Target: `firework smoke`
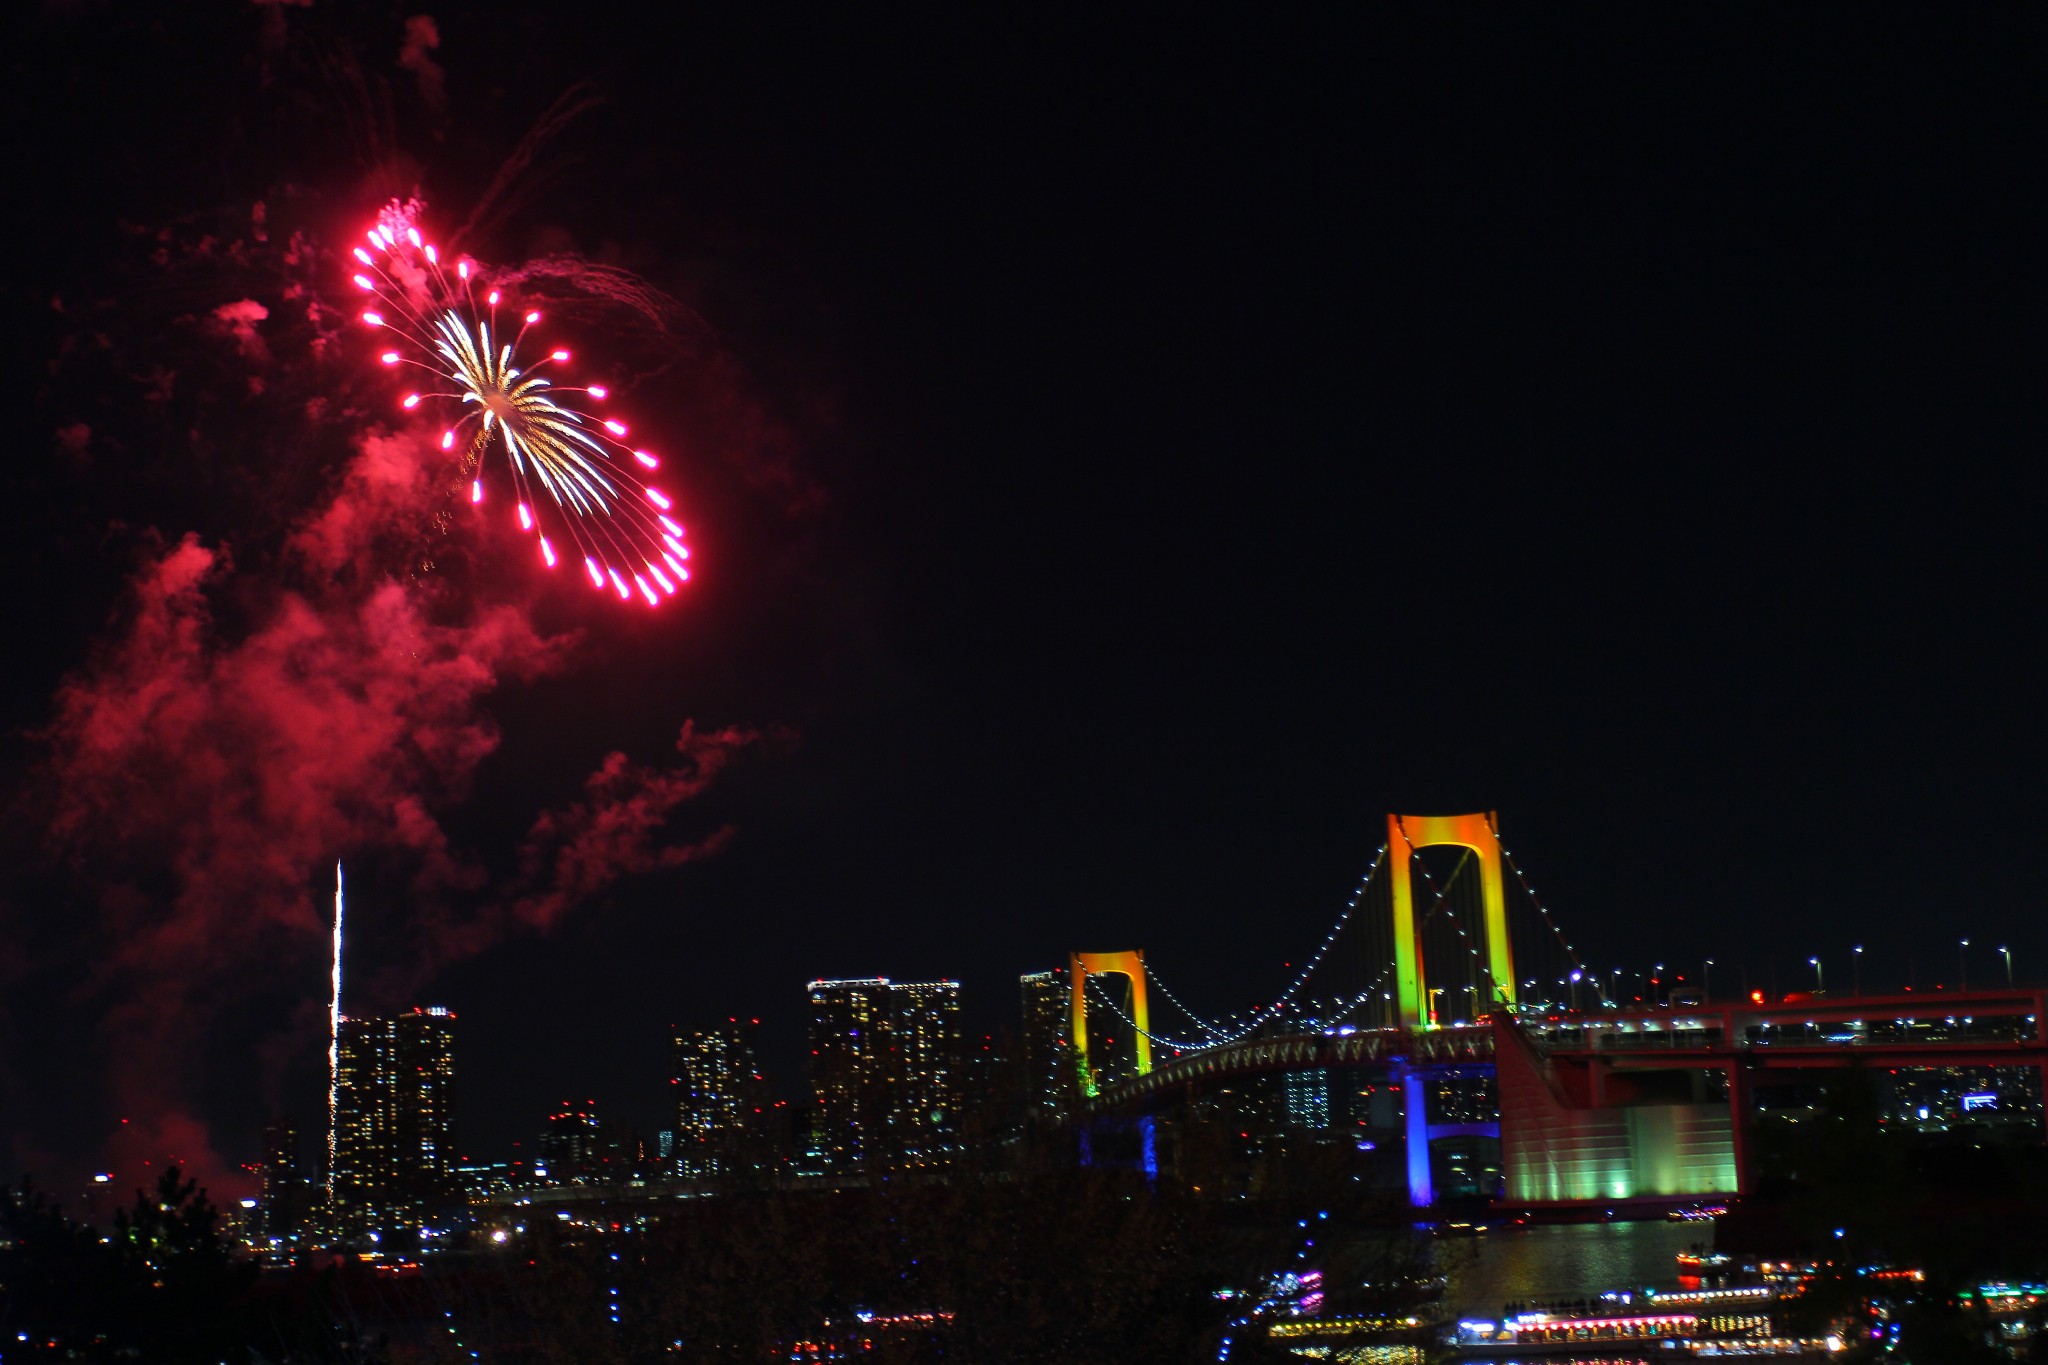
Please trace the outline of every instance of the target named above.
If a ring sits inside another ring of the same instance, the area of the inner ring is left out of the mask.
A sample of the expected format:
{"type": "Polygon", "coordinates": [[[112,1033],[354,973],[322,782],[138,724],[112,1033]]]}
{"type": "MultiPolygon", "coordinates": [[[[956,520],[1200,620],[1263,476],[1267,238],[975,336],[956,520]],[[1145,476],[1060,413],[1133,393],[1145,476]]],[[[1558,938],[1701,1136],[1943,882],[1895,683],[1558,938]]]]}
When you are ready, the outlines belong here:
{"type": "Polygon", "coordinates": [[[239,574],[225,551],[188,536],[151,557],[137,573],[125,608],[88,663],[63,681],[41,738],[46,748],[37,820],[99,899],[101,951],[81,991],[106,1003],[111,1095],[138,1123],[122,1130],[136,1159],[174,1154],[220,1183],[228,1177],[193,1109],[194,1069],[219,1021],[268,987],[281,963],[314,968],[305,950],[337,928],[311,903],[305,873],[341,852],[378,852],[384,865],[408,869],[413,980],[514,934],[550,928],[569,907],[622,873],[674,865],[721,848],[730,831],[673,836],[681,805],[756,737],[748,730],[685,731],[674,765],[644,767],[613,754],[573,803],[535,818],[515,883],[493,889],[480,860],[450,839],[442,818],[466,799],[478,769],[500,746],[500,731],[484,704],[502,682],[560,672],[575,637],[542,633],[519,602],[475,601],[450,614],[445,590],[363,571],[384,547],[411,534],[437,452],[420,441],[380,435],[365,440],[333,499],[306,519],[283,547],[285,573],[239,574]]]}

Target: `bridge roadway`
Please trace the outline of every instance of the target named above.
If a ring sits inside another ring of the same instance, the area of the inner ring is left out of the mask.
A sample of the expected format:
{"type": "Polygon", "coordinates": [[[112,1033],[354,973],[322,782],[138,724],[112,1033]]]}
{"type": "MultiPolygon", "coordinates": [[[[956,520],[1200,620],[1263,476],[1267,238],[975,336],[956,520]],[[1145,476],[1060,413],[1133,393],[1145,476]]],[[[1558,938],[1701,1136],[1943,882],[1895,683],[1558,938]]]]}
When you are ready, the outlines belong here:
{"type": "MultiPolygon", "coordinates": [[[[1739,1058],[1744,1071],[1828,1068],[1850,1063],[1887,1067],[2032,1066],[2041,1072],[2048,1093],[2048,990],[2018,988],[1851,997],[1793,994],[1773,1002],[1735,1001],[1693,1006],[1636,1006],[1573,1012],[1522,1010],[1508,1017],[1539,1056],[1616,1070],[1731,1069],[1739,1058]]],[[[1143,1075],[1107,1086],[1086,1108],[1093,1113],[1152,1109],[1201,1082],[1252,1074],[1386,1065],[1435,1066],[1492,1062],[1495,1049],[1495,1022],[1429,1028],[1275,1033],[1172,1056],[1143,1075]]]]}

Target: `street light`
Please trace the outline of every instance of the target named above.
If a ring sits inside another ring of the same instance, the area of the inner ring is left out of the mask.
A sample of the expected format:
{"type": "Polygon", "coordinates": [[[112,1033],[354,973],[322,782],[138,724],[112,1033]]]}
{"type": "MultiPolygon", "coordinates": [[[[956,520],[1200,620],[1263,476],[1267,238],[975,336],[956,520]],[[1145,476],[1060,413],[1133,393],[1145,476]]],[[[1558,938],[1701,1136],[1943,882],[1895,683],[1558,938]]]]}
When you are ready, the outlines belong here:
{"type": "Polygon", "coordinates": [[[2014,984],[2011,954],[2008,947],[2002,946],[1997,950],[2004,957],[2007,979],[2009,988],[2014,984]]]}
{"type": "Polygon", "coordinates": [[[1966,951],[1971,942],[1966,938],[1959,940],[1959,989],[1967,991],[1967,970],[1966,951]]]}
{"type": "Polygon", "coordinates": [[[1712,959],[1704,959],[1702,1003],[1711,1003],[1711,969],[1716,962],[1712,959]]]}
{"type": "Polygon", "coordinates": [[[1860,980],[1860,962],[1863,948],[1860,944],[1852,949],[1853,994],[1859,998],[1861,993],[1860,980]]]}
{"type": "Polygon", "coordinates": [[[1824,976],[1821,961],[1818,956],[1808,958],[1816,973],[1816,993],[1824,993],[1824,976]]]}
{"type": "Polygon", "coordinates": [[[1582,972],[1575,968],[1570,974],[1569,978],[1571,991],[1571,1008],[1575,1012],[1579,1009],[1578,994],[1578,985],[1582,978],[1582,972]]]}

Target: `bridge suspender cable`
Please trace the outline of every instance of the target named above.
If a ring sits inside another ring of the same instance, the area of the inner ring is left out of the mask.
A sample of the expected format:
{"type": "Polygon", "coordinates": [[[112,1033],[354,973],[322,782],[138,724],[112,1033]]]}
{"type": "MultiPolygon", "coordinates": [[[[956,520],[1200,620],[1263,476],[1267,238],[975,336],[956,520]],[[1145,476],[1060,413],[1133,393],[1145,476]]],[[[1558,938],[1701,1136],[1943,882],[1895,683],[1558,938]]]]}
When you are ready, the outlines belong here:
{"type": "Polygon", "coordinates": [[[1511,852],[1502,843],[1501,850],[1504,861],[1534,905],[1545,925],[1556,938],[1575,969],[1584,970],[1585,964],[1576,950],[1565,937],[1524,873],[1515,861],[1511,852]]]}

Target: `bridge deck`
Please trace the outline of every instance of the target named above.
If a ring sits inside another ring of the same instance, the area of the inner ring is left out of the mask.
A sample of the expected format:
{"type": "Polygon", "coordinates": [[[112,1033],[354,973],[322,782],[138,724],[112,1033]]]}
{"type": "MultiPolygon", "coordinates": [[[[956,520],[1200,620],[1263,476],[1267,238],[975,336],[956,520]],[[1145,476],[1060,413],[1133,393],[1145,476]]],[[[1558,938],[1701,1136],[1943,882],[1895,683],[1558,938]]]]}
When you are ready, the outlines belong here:
{"type": "MultiPolygon", "coordinates": [[[[1851,998],[1792,996],[1773,1003],[1737,1002],[1592,1011],[1518,1014],[1515,1021],[1533,1046],[1548,1056],[1601,1059],[1614,1068],[1628,1070],[1725,1067],[1739,1055],[1752,1068],[1779,1070],[1837,1066],[1852,1060],[1873,1066],[2048,1066],[2048,993],[2035,988],[1851,998]]],[[[1098,1111],[1146,1103],[1185,1085],[1208,1079],[1267,1072],[1359,1067],[1392,1062],[1427,1065],[1490,1062],[1494,1051],[1493,1023],[1413,1030],[1307,1031],[1250,1038],[1206,1050],[1182,1052],[1156,1065],[1149,1074],[1107,1086],[1089,1107],[1098,1111]]]]}

